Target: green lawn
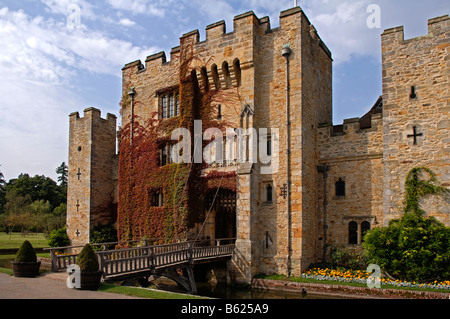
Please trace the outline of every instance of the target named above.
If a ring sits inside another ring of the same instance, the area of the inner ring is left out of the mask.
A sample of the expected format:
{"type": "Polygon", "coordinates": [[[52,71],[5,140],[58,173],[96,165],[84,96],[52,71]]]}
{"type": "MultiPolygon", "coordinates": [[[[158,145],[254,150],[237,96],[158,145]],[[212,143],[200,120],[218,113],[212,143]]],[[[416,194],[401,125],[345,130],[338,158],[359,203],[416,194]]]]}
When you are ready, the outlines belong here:
{"type": "Polygon", "coordinates": [[[121,286],[109,284],[102,283],[98,291],[102,291],[111,293],[115,293],[132,296],[144,298],[159,299],[210,299],[208,298],[199,296],[195,296],[186,294],[174,293],[162,291],[131,287],[121,286]]]}
{"type": "Polygon", "coordinates": [[[0,232],[0,249],[18,249],[26,239],[32,244],[34,248],[44,248],[49,247],[48,242],[43,233],[34,234],[30,234],[24,237],[19,233],[6,234],[5,232],[0,232]]]}

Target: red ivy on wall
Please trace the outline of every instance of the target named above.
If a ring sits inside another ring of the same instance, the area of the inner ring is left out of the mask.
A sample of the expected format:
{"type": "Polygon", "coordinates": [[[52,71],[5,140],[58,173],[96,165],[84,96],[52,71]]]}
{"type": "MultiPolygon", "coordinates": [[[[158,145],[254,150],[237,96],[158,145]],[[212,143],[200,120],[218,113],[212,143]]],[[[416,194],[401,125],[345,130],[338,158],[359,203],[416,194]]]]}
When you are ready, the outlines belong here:
{"type": "MultiPolygon", "coordinates": [[[[156,115],[145,123],[141,123],[141,119],[135,115],[133,123],[133,140],[131,141],[129,124],[124,127],[120,134],[119,187],[118,220],[118,239],[122,241],[146,238],[187,239],[188,230],[205,218],[205,212],[203,208],[203,201],[210,191],[219,187],[236,191],[236,176],[234,172],[222,173],[214,170],[202,178],[201,171],[208,165],[204,163],[198,164],[193,163],[169,164],[160,167],[160,148],[165,143],[177,143],[170,140],[171,133],[175,128],[184,127],[193,133],[193,124],[195,119],[201,119],[203,130],[209,127],[216,127],[225,131],[226,121],[217,121],[216,114],[211,102],[214,95],[215,99],[221,90],[201,92],[197,82],[197,78],[190,65],[195,58],[192,54],[192,45],[182,43],[181,60],[179,74],[179,86],[166,88],[171,90],[178,89],[180,101],[180,115],[169,119],[158,120],[156,115]],[[161,208],[153,206],[155,193],[163,192],[164,204],[161,208]]],[[[130,102],[125,95],[120,105],[125,108],[130,102]]],[[[191,133],[191,139],[192,155],[194,150],[194,137],[191,133]]],[[[210,141],[202,141],[204,146],[210,141]]]]}

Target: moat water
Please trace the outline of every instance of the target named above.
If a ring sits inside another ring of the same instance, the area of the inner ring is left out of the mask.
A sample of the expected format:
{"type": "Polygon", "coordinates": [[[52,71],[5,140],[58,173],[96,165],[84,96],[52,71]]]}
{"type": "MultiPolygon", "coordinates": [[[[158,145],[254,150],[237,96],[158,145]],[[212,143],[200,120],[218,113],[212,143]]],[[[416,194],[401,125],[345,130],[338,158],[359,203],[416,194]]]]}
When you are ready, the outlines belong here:
{"type": "Polygon", "coordinates": [[[243,288],[227,286],[226,284],[219,284],[213,287],[208,283],[197,283],[198,295],[203,296],[222,299],[345,299],[333,296],[314,294],[302,293],[301,291],[297,292],[280,291],[243,288]]]}

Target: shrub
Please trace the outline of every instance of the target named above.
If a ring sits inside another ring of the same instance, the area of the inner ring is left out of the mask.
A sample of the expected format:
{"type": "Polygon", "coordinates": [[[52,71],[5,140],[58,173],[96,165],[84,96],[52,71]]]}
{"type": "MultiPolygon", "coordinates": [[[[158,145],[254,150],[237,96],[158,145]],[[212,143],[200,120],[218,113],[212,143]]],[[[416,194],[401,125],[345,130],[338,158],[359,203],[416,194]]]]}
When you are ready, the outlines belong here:
{"type": "Polygon", "coordinates": [[[381,227],[370,230],[366,235],[363,245],[365,249],[366,255],[371,263],[378,264],[381,268],[392,276],[409,281],[421,281],[444,280],[450,278],[450,269],[448,266],[450,263],[450,228],[441,223],[432,217],[425,217],[416,213],[405,213],[401,219],[391,221],[388,227],[381,227]]]}
{"type": "MultiPolygon", "coordinates": [[[[107,224],[101,224],[94,226],[92,230],[90,232],[90,242],[93,243],[99,243],[116,242],[118,241],[117,236],[117,231],[110,222],[107,224]]],[[[114,245],[109,245],[111,246],[107,248],[114,248],[114,245]]],[[[93,249],[101,249],[101,247],[98,247],[93,249]]]]}
{"type": "Polygon", "coordinates": [[[80,268],[80,271],[85,272],[95,272],[99,270],[99,266],[96,254],[92,248],[89,244],[86,244],[78,256],[76,263],[80,268]]]}
{"type": "Polygon", "coordinates": [[[24,241],[17,253],[15,258],[15,262],[37,262],[37,257],[34,249],[32,245],[28,240],[24,241]]]}
{"type": "Polygon", "coordinates": [[[70,245],[70,241],[69,239],[66,231],[66,227],[64,227],[51,231],[48,237],[48,242],[51,247],[62,247],[70,245]]]}
{"type": "Polygon", "coordinates": [[[363,251],[359,246],[351,246],[351,247],[344,245],[339,246],[335,244],[330,244],[330,250],[331,264],[332,268],[341,267],[345,267],[345,268],[354,270],[363,269],[367,268],[367,261],[363,251]]]}
{"type": "Polygon", "coordinates": [[[392,220],[387,227],[374,228],[365,235],[363,245],[369,262],[377,264],[387,273],[403,280],[414,281],[422,281],[445,280],[450,278],[450,232],[450,228],[432,217],[426,217],[425,212],[420,206],[420,201],[425,197],[438,195],[448,199],[450,195],[450,190],[440,186],[434,173],[426,167],[417,167],[410,170],[405,181],[405,190],[404,213],[401,219],[392,220]]]}

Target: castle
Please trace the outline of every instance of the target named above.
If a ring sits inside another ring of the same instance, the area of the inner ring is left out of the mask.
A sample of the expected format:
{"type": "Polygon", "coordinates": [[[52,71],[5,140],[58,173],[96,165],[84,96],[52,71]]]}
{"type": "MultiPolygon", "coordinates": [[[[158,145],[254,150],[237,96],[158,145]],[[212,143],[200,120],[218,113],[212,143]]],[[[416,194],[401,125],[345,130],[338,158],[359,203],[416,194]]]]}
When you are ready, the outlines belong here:
{"type": "MultiPolygon", "coordinates": [[[[119,132],[121,144],[133,142],[134,127],[152,119],[160,123],[168,123],[182,116],[194,119],[202,112],[200,108],[187,114],[186,108],[196,103],[182,88],[187,78],[191,89],[200,97],[209,96],[208,113],[219,126],[222,121],[230,127],[266,133],[258,135],[257,146],[265,146],[264,151],[277,168],[266,170],[268,164],[249,152],[243,154],[245,161],[237,161],[235,138],[223,143],[227,160],[221,162],[216,150],[210,163],[201,167],[200,178],[213,173],[231,180],[236,187],[221,188],[221,178],[201,196],[190,190],[188,197],[198,198],[201,212],[183,233],[184,239],[236,237],[236,253],[230,265],[234,280],[247,283],[257,273],[298,275],[312,263],[324,259],[324,243],[360,245],[365,231],[385,224],[402,213],[405,177],[413,167],[424,166],[433,170],[442,186],[450,187],[450,40],[450,20],[449,15],[428,20],[428,35],[408,40],[404,39],[403,27],[388,29],[382,35],[382,94],[368,113],[359,118],[347,119],[340,125],[332,125],[332,54],[299,6],[280,13],[280,26],[272,29],[268,17],[258,18],[252,11],[234,17],[233,31],[227,33],[224,20],[207,26],[205,40],[200,41],[198,29],[180,37],[180,46],[171,49],[169,61],[164,52],[148,56],[144,63],[137,61],[126,64],[123,69],[122,127],[129,127],[119,132]]],[[[162,182],[147,191],[148,210],[128,219],[129,210],[121,208],[121,199],[127,197],[120,180],[140,173],[120,173],[119,165],[127,154],[116,152],[116,116],[108,114],[104,120],[96,108],[85,109],[83,118],[77,112],[70,115],[69,169],[67,231],[73,245],[89,242],[89,231],[94,225],[111,221],[116,222],[121,239],[146,235],[154,211],[164,215],[165,220],[171,220],[168,197],[168,183],[162,182]],[[147,219],[142,228],[132,226],[147,219]]],[[[422,202],[425,211],[450,226],[450,204],[443,199],[431,197],[422,202]]],[[[159,171],[171,165],[168,153],[174,146],[166,140],[159,143],[158,155],[149,160],[159,171]]],[[[248,146],[254,142],[245,137],[243,145],[248,146]]]]}

